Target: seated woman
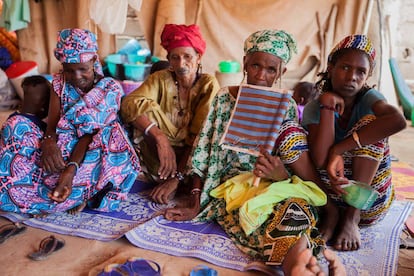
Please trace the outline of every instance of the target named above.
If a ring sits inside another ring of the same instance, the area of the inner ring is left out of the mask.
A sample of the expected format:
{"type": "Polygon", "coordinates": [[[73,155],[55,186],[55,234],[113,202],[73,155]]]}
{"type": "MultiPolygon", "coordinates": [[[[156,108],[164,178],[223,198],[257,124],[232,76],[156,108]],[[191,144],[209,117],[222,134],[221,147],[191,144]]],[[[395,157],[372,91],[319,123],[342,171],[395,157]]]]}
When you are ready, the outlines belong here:
{"type": "Polygon", "coordinates": [[[150,195],[153,200],[159,203],[166,203],[174,196],[180,182],[184,180],[183,174],[185,166],[189,156],[194,139],[200,128],[207,114],[211,102],[219,88],[217,80],[212,76],[201,73],[201,58],[205,51],[206,46],[198,27],[194,25],[182,25],[166,24],[161,35],[161,44],[168,51],[167,58],[171,68],[155,72],[149,76],[139,88],[124,98],[122,102],[121,113],[124,122],[130,124],[135,128],[134,141],[139,142],[138,151],[141,162],[147,169],[149,178],[159,185],[154,188],[150,195]]]}
{"type": "Polygon", "coordinates": [[[59,34],[54,56],[62,63],[63,71],[53,76],[47,127],[40,143],[41,131],[37,135],[37,141],[23,147],[15,141],[21,133],[16,131],[8,140],[9,147],[15,150],[11,153],[1,153],[2,167],[6,169],[1,176],[2,184],[0,209],[4,211],[40,215],[69,210],[80,211],[89,201],[90,207],[103,211],[110,211],[118,208],[121,200],[125,199],[136,178],[140,168],[138,159],[117,116],[122,94],[121,85],[111,78],[104,78],[97,54],[97,45],[95,35],[88,30],[76,29],[63,29],[59,34]],[[30,164],[25,162],[28,158],[32,159],[30,164]]]}
{"type": "Polygon", "coordinates": [[[332,224],[336,230],[328,237],[333,239],[334,247],[338,250],[357,250],[360,246],[361,241],[358,225],[369,225],[384,217],[394,198],[394,190],[391,180],[391,164],[388,137],[406,127],[406,122],[401,112],[395,107],[387,103],[385,98],[381,93],[369,86],[366,82],[371,75],[375,65],[375,50],[369,38],[364,35],[351,35],[340,41],[328,56],[327,72],[321,73],[321,80],[317,83],[321,93],[319,98],[308,104],[304,111],[304,118],[302,123],[309,131],[309,142],[312,158],[321,175],[323,181],[328,188],[329,195],[341,208],[341,213],[332,224]],[[348,183],[348,180],[356,180],[366,183],[379,192],[379,196],[371,208],[364,210],[357,209],[345,203],[341,196],[344,192],[340,185],[348,183]]]}
{"type": "MultiPolygon", "coordinates": [[[[286,273],[299,252],[310,246],[316,256],[323,248],[324,242],[316,227],[317,218],[316,205],[324,205],[327,197],[316,184],[321,184],[316,171],[313,166],[308,153],[305,131],[298,125],[295,101],[291,97],[272,154],[262,149],[259,157],[227,149],[220,144],[221,139],[230,120],[237,96],[239,87],[224,87],[218,93],[213,102],[206,120],[195,142],[190,173],[193,179],[193,187],[190,197],[186,203],[167,210],[164,216],[170,220],[186,220],[195,218],[202,221],[215,219],[242,251],[269,264],[283,265],[286,273]],[[244,204],[252,199],[259,205],[264,202],[253,216],[244,204]],[[244,172],[252,172],[262,179],[258,187],[251,187],[252,177],[244,172]],[[234,192],[238,193],[231,201],[234,192]]],[[[296,50],[296,42],[288,33],[278,30],[264,30],[253,33],[246,39],[244,47],[244,71],[247,84],[270,87],[280,80],[292,55],[296,50]]]]}

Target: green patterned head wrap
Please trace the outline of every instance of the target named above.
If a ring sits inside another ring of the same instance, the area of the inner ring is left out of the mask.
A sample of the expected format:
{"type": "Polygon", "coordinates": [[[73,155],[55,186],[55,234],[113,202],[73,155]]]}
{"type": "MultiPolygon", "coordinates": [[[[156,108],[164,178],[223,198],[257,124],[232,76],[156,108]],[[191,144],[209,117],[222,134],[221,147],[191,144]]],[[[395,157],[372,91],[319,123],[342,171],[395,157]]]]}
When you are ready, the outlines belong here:
{"type": "Polygon", "coordinates": [[[271,54],[276,56],[280,58],[287,64],[290,60],[293,54],[293,53],[297,53],[297,46],[296,42],[292,36],[286,32],[282,30],[260,30],[262,31],[257,31],[250,35],[245,41],[244,45],[244,49],[245,55],[255,52],[263,52],[271,54]]]}

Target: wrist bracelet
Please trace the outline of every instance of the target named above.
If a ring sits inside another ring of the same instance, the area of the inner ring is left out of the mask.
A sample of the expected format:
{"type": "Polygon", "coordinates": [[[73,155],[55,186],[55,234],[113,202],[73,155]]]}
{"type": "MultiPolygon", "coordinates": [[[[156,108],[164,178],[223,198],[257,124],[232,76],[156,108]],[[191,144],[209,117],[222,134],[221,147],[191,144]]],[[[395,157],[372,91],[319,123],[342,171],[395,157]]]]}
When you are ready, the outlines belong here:
{"type": "Polygon", "coordinates": [[[148,134],[151,128],[157,124],[154,122],[152,123],[145,128],[144,134],[147,136],[148,136],[148,134]]]}
{"type": "Polygon", "coordinates": [[[336,108],[335,107],[331,107],[324,105],[321,104],[319,107],[321,108],[319,109],[324,109],[336,112],[336,108]]]}
{"type": "Polygon", "coordinates": [[[42,139],[43,141],[48,139],[52,139],[56,136],[50,135],[46,135],[42,137],[42,139]]]}
{"type": "Polygon", "coordinates": [[[181,172],[177,172],[175,175],[175,179],[176,177],[180,182],[184,180],[185,178],[183,174],[181,172]]]}
{"type": "Polygon", "coordinates": [[[355,130],[352,134],[352,137],[356,144],[357,144],[358,148],[362,148],[362,145],[361,145],[359,137],[357,132],[355,130]]]}
{"type": "Polygon", "coordinates": [[[199,188],[193,188],[191,191],[191,193],[192,195],[196,194],[200,194],[201,193],[201,189],[199,188]]]}
{"type": "Polygon", "coordinates": [[[66,167],[68,167],[72,165],[75,166],[75,172],[76,174],[79,168],[79,166],[77,162],[73,161],[72,161],[68,163],[67,163],[66,167]]]}

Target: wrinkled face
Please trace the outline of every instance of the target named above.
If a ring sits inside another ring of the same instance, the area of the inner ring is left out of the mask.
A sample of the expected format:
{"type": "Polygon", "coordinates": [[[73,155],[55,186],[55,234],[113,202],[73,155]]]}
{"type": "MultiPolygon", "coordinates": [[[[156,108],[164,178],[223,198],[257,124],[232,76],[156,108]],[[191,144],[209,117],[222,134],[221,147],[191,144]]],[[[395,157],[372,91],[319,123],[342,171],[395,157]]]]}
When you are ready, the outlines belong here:
{"type": "Polygon", "coordinates": [[[63,71],[65,78],[65,80],[74,86],[87,93],[93,86],[95,76],[94,71],[94,63],[95,59],[90,60],[90,61],[82,63],[63,63],[63,71]]]}
{"type": "Polygon", "coordinates": [[[247,73],[247,83],[253,85],[257,85],[271,87],[273,84],[281,75],[284,72],[285,68],[281,59],[271,54],[263,52],[254,52],[249,54],[244,57],[244,69],[247,73]]]}
{"type": "Polygon", "coordinates": [[[177,76],[184,76],[193,74],[197,73],[198,65],[200,63],[201,57],[192,47],[178,47],[173,49],[169,52],[167,57],[171,67],[177,76]]]}
{"type": "Polygon", "coordinates": [[[366,82],[371,73],[371,68],[370,61],[366,53],[360,50],[354,49],[349,49],[351,50],[344,51],[344,53],[339,56],[335,63],[328,66],[328,74],[331,79],[332,89],[333,87],[334,92],[338,94],[343,97],[353,97],[359,92],[366,82]]]}

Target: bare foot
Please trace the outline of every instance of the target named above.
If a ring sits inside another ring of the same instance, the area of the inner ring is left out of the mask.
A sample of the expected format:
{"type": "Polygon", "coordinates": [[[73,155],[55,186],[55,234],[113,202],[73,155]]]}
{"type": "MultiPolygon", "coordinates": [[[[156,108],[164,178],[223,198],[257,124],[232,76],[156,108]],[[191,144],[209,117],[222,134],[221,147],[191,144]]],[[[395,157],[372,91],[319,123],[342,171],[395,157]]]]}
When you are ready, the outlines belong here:
{"type": "Polygon", "coordinates": [[[361,242],[361,238],[358,225],[360,221],[360,211],[353,207],[347,207],[342,217],[338,226],[338,233],[334,241],[333,247],[337,250],[342,251],[347,251],[358,250],[360,246],[361,242]]]}
{"type": "Polygon", "coordinates": [[[71,215],[75,215],[79,213],[85,208],[87,203],[85,202],[84,202],[79,205],[68,210],[67,209],[67,213],[71,215]]]}
{"type": "Polygon", "coordinates": [[[170,178],[162,183],[153,188],[151,192],[150,191],[150,196],[152,200],[158,203],[164,204],[168,204],[174,197],[178,188],[179,180],[175,178],[170,178]]]}
{"type": "Polygon", "coordinates": [[[200,211],[200,200],[199,195],[195,194],[196,195],[192,195],[183,197],[178,197],[176,200],[177,204],[174,207],[166,209],[164,215],[167,220],[176,221],[181,221],[190,220],[197,216],[197,215],[200,211]]]}
{"type": "Polygon", "coordinates": [[[322,214],[318,228],[322,236],[322,239],[326,242],[328,242],[333,236],[336,227],[338,222],[339,214],[338,209],[335,204],[330,200],[328,198],[328,203],[324,206],[322,210],[322,214]]]}

